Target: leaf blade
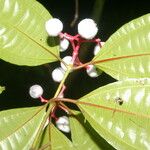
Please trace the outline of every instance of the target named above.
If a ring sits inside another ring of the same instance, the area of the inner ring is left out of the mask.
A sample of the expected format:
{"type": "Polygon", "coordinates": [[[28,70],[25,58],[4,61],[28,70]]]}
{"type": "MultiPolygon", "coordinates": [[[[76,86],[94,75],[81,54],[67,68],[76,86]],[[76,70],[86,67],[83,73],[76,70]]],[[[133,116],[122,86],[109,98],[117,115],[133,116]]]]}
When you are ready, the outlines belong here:
{"type": "Polygon", "coordinates": [[[9,110],[5,111],[1,111],[0,114],[0,149],[23,149],[30,149],[35,137],[43,118],[45,114],[45,107],[34,107],[32,108],[25,108],[9,110]]]}
{"type": "Polygon", "coordinates": [[[56,40],[52,38],[49,41],[50,43],[48,44],[48,36],[45,30],[45,24],[46,20],[51,18],[51,17],[47,10],[43,8],[41,4],[34,0],[28,1],[30,0],[13,0],[9,1],[1,0],[0,7],[0,20],[1,18],[0,27],[0,58],[11,63],[13,63],[19,65],[23,65],[34,66],[39,65],[50,62],[56,61],[59,54],[58,51],[56,40]]]}
{"type": "Polygon", "coordinates": [[[69,150],[71,149],[75,150],[78,148],[75,148],[72,142],[61,132],[51,123],[45,128],[45,129],[42,136],[41,137],[41,142],[39,146],[40,149],[50,149],[54,150],[59,149],[64,149],[69,150]]]}
{"type": "Polygon", "coordinates": [[[150,113],[149,109],[150,105],[149,100],[150,95],[148,91],[150,90],[150,79],[129,79],[131,80],[122,81],[111,84],[97,89],[79,100],[82,102],[87,102],[92,103],[91,106],[84,105],[79,102],[79,106],[86,118],[96,131],[105,139],[116,149],[147,149],[147,147],[150,143],[150,135],[149,137],[150,130],[149,126],[150,122],[149,117],[150,119],[150,113]],[[123,99],[123,104],[120,105],[116,100],[117,97],[123,99]],[[99,106],[97,108],[93,106],[92,108],[93,104],[99,106]]]}
{"type": "Polygon", "coordinates": [[[96,65],[96,66],[104,71],[109,74],[116,79],[120,80],[128,78],[140,78],[149,77],[150,71],[149,65],[150,61],[150,50],[149,52],[150,46],[150,40],[149,36],[150,32],[150,14],[146,14],[148,15],[143,16],[128,23],[122,27],[110,37],[103,47],[98,55],[93,58],[93,62],[98,62],[94,64],[96,65]]]}
{"type": "Polygon", "coordinates": [[[101,137],[97,134],[89,124],[87,121],[85,123],[83,115],[81,113],[77,112],[74,113],[77,115],[69,117],[70,120],[71,134],[73,144],[80,150],[81,149],[102,150],[107,149],[111,150],[111,149],[113,150],[113,148],[101,137]]]}
{"type": "Polygon", "coordinates": [[[73,149],[75,149],[74,145],[72,143],[67,137],[62,134],[64,133],[62,133],[52,124],[50,125],[51,131],[51,138],[52,136],[51,141],[52,145],[52,149],[60,149],[60,148],[68,150],[73,149]],[[55,140],[58,139],[57,141],[55,140]]]}

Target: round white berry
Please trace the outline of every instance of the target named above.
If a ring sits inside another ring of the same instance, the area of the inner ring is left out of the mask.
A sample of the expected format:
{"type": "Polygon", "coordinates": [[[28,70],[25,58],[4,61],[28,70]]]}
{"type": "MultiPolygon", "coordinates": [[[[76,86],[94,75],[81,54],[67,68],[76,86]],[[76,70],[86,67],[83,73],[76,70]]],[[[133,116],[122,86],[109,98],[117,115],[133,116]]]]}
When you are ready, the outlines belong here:
{"type": "MultiPolygon", "coordinates": [[[[101,49],[100,45],[98,43],[94,48],[94,55],[97,55],[98,53],[101,49]]],[[[106,42],[101,42],[101,46],[103,46],[105,43],[106,42]]]]}
{"type": "Polygon", "coordinates": [[[52,71],[52,77],[55,82],[61,82],[64,76],[64,72],[65,73],[63,69],[60,67],[57,68],[52,71]]]}
{"type": "Polygon", "coordinates": [[[33,98],[40,98],[38,97],[42,96],[43,92],[43,88],[39,85],[34,85],[30,87],[29,92],[30,96],[33,98]]]}
{"type": "Polygon", "coordinates": [[[51,36],[58,36],[61,31],[63,30],[63,24],[62,23],[59,19],[55,18],[51,18],[53,19],[49,19],[45,24],[45,26],[47,33],[51,36]]]}
{"type": "Polygon", "coordinates": [[[69,133],[70,131],[70,127],[68,117],[64,116],[61,117],[60,116],[56,122],[56,125],[58,129],[64,132],[69,133]]]}
{"type": "Polygon", "coordinates": [[[63,52],[68,49],[69,45],[69,41],[66,39],[64,38],[60,40],[60,52],[63,52]]]}
{"type": "Polygon", "coordinates": [[[82,37],[86,39],[93,39],[96,35],[98,31],[97,24],[93,21],[95,20],[89,19],[85,19],[81,21],[80,21],[78,25],[78,32],[81,36],[82,37]]]}
{"type": "Polygon", "coordinates": [[[90,77],[95,78],[99,76],[99,75],[94,65],[88,65],[86,71],[87,73],[90,77]]]}
{"type": "MultiPolygon", "coordinates": [[[[71,56],[67,56],[62,59],[66,64],[66,65],[70,65],[73,64],[72,61],[72,57],[71,56]]],[[[61,66],[66,72],[67,68],[61,61],[61,66]]]]}

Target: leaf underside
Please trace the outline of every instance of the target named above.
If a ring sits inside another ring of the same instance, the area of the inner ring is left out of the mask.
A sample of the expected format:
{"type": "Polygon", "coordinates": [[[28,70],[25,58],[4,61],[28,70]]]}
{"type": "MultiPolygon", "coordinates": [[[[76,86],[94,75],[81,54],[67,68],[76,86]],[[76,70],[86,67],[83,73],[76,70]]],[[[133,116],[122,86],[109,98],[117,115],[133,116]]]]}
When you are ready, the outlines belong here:
{"type": "Polygon", "coordinates": [[[71,134],[71,138],[74,145],[80,150],[88,150],[86,149],[95,150],[106,150],[104,149],[114,150],[114,148],[113,148],[101,137],[96,132],[90,125],[87,121],[85,123],[83,115],[82,116],[81,112],[75,112],[76,115],[74,116],[69,117],[70,121],[71,134]]]}
{"type": "Polygon", "coordinates": [[[45,107],[31,107],[33,108],[28,108],[14,109],[0,112],[0,149],[5,150],[10,150],[12,149],[19,150],[23,149],[26,150],[30,149],[33,142],[36,136],[36,134],[43,119],[46,113],[45,112],[45,107]]]}
{"type": "Polygon", "coordinates": [[[149,149],[150,145],[150,91],[150,78],[145,78],[143,79],[130,79],[123,81],[113,83],[97,89],[83,97],[78,101],[82,102],[78,104],[85,117],[89,122],[94,129],[108,142],[115,148],[124,150],[129,149],[130,150],[136,149],[140,149],[144,150],[149,149]],[[80,104],[83,103],[89,103],[93,105],[80,104]]]}
{"type": "Polygon", "coordinates": [[[62,133],[51,123],[51,124],[46,127],[41,138],[41,142],[39,147],[42,149],[50,150],[48,149],[56,150],[60,149],[61,150],[61,149],[68,150],[77,150],[77,148],[75,148],[71,141],[62,133]]]}
{"type": "Polygon", "coordinates": [[[113,77],[118,80],[129,78],[139,78],[150,77],[150,14],[141,17],[130,22],[126,24],[117,31],[108,39],[103,47],[99,53],[93,58],[93,62],[97,62],[95,64],[97,67],[113,77]]]}
{"type": "Polygon", "coordinates": [[[35,66],[51,62],[56,61],[59,54],[58,51],[57,42],[56,44],[56,39],[52,38],[49,38],[45,30],[45,23],[49,18],[50,20],[51,16],[47,10],[39,3],[35,0],[0,0],[0,58],[11,63],[19,65],[35,66]]]}

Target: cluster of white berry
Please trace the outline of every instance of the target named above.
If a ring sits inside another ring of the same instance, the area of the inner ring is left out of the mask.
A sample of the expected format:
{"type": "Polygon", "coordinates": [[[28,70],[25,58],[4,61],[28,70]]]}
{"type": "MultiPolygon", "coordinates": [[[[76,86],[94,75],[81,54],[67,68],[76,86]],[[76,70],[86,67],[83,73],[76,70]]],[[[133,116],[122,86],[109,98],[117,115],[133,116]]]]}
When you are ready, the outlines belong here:
{"type": "MultiPolygon", "coordinates": [[[[79,22],[78,27],[78,32],[81,36],[82,37],[85,39],[93,39],[96,35],[98,31],[98,29],[96,24],[92,19],[86,18],[88,19],[83,19],[83,20],[79,22]]],[[[60,20],[56,18],[53,18],[49,20],[45,23],[45,26],[46,30],[49,35],[49,36],[53,36],[53,37],[57,36],[61,33],[63,29],[63,25],[61,21],[60,20]]]]}
{"type": "MultiPolygon", "coordinates": [[[[69,36],[69,35],[65,33],[63,34],[62,32],[63,28],[63,24],[59,19],[55,18],[48,20],[45,25],[46,30],[49,35],[50,36],[54,36],[52,37],[59,36],[60,38],[60,52],[63,52],[68,49],[69,45],[69,40],[72,40],[73,36],[69,36]]],[[[98,31],[97,25],[92,19],[86,18],[88,19],[83,19],[83,20],[79,22],[78,27],[78,35],[82,38],[88,41],[88,40],[92,40],[96,35],[98,31]]],[[[52,77],[55,82],[61,82],[64,76],[66,69],[67,69],[65,65],[61,62],[61,67],[56,68],[52,73],[52,77]]],[[[89,76],[94,78],[99,76],[99,71],[98,73],[94,65],[90,65],[86,67],[86,71],[89,76]]],[[[73,65],[73,56],[67,56],[62,59],[65,64],[68,65],[73,65]]],[[[104,42],[100,42],[100,44],[96,44],[95,48],[94,49],[94,55],[95,55],[99,52],[102,45],[104,45],[104,42]]],[[[76,37],[75,35],[74,37],[76,37]]],[[[77,37],[78,39],[78,36],[77,37]]]]}
{"type": "Polygon", "coordinates": [[[72,65],[73,64],[72,61],[72,56],[67,56],[62,59],[63,61],[63,62],[65,62],[66,66],[65,64],[64,66],[64,63],[63,64],[61,61],[60,66],[62,67],[59,67],[53,70],[52,73],[52,77],[55,82],[61,82],[64,76],[65,72],[67,69],[66,64],[67,65],[72,65]]]}
{"type": "MultiPolygon", "coordinates": [[[[70,132],[70,128],[69,121],[67,116],[61,116],[63,117],[59,117],[56,121],[56,125],[58,129],[64,132],[69,133],[70,132]]],[[[37,98],[42,98],[43,100],[42,96],[43,92],[43,88],[39,85],[36,84],[36,85],[31,86],[29,90],[29,93],[31,97],[36,99],[37,98]]],[[[49,119],[47,119],[47,121],[44,127],[45,128],[49,123],[49,119]]]]}
{"type": "MultiPolygon", "coordinates": [[[[68,56],[64,57],[60,63],[60,67],[56,68],[52,71],[52,77],[55,82],[61,82],[64,77],[66,71],[69,66],[74,66],[74,65],[78,66],[82,65],[82,64],[79,59],[78,54],[79,49],[82,42],[95,42],[96,44],[95,48],[94,49],[94,55],[98,55],[96,54],[99,53],[100,49],[104,44],[104,42],[101,42],[100,39],[94,39],[98,31],[98,29],[96,23],[91,19],[85,19],[79,22],[78,27],[78,34],[74,36],[72,36],[66,33],[62,33],[63,28],[63,24],[59,19],[55,18],[49,20],[45,23],[45,27],[48,34],[53,37],[59,36],[60,40],[60,52],[63,52],[68,49],[70,43],[71,43],[73,50],[72,56],[68,56]]],[[[58,129],[62,131],[67,133],[70,132],[70,129],[68,117],[64,116],[60,117],[57,120],[55,117],[55,111],[54,114],[54,119],[56,119],[56,125],[58,129]]],[[[48,102],[48,100],[44,99],[42,96],[43,92],[43,88],[39,85],[34,85],[30,87],[29,92],[30,96],[33,98],[40,98],[42,103],[43,102],[48,102]]],[[[91,64],[86,66],[86,71],[89,76],[93,78],[98,77],[100,73],[97,70],[95,66],[91,64]]],[[[58,97],[59,97],[63,98],[64,90],[65,90],[65,86],[64,84],[62,90],[59,94],[58,97]]]]}

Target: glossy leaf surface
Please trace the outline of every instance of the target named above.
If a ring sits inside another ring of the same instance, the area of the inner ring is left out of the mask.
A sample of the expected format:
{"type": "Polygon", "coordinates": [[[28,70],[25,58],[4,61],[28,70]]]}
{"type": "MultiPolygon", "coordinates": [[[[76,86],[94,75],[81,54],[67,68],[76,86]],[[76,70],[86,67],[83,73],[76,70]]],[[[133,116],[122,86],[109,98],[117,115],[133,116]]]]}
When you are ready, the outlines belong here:
{"type": "Polygon", "coordinates": [[[80,102],[79,106],[85,117],[96,131],[114,147],[117,149],[127,150],[140,149],[144,150],[149,149],[150,145],[150,88],[150,79],[131,79],[110,84],[103,87],[99,88],[83,97],[79,100],[80,102]],[[91,103],[92,105],[83,104],[80,103],[91,103]]]}
{"type": "Polygon", "coordinates": [[[83,115],[81,113],[77,112],[76,111],[76,115],[74,116],[69,117],[70,119],[71,135],[73,144],[80,150],[84,150],[88,149],[93,150],[106,150],[104,149],[114,150],[103,138],[99,136],[96,132],[90,125],[88,122],[89,121],[85,121],[83,115]]]}
{"type": "Polygon", "coordinates": [[[106,73],[119,80],[129,78],[139,78],[150,77],[150,14],[141,17],[130,22],[126,24],[122,27],[110,37],[101,50],[95,57],[92,61],[97,61],[96,66],[100,69],[106,72],[106,73]]]}
{"type": "Polygon", "coordinates": [[[40,125],[44,116],[45,116],[45,107],[31,107],[33,108],[28,108],[14,109],[0,112],[0,149],[4,150],[5,149],[11,150],[12,149],[19,150],[23,149],[26,150],[30,149],[40,125]]]}
{"type": "Polygon", "coordinates": [[[70,150],[77,150],[69,139],[61,132],[52,124],[50,124],[50,125],[46,127],[45,132],[44,130],[43,134],[41,138],[41,142],[40,147],[42,149],[48,149],[46,150],[50,149],[55,150],[61,149],[70,150]]]}
{"type": "Polygon", "coordinates": [[[50,20],[51,16],[47,10],[39,3],[35,0],[0,0],[0,54],[0,58],[11,63],[13,63],[19,65],[23,65],[34,66],[44,64],[50,62],[52,62],[57,60],[56,56],[58,56],[58,49],[56,45],[56,40],[52,39],[54,38],[49,38],[46,32],[45,27],[45,23],[49,18],[50,20]]]}

